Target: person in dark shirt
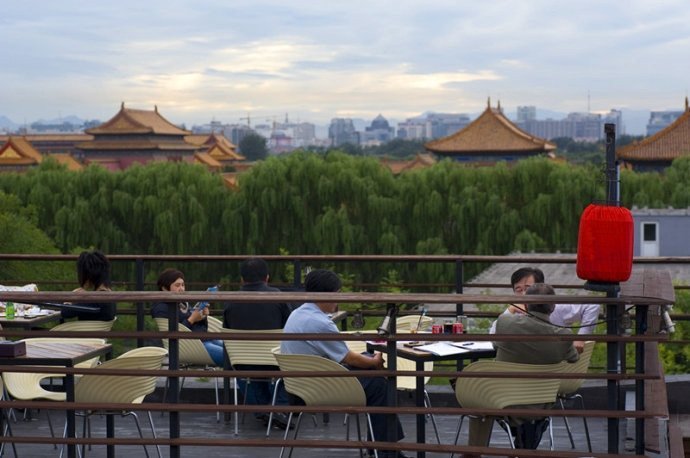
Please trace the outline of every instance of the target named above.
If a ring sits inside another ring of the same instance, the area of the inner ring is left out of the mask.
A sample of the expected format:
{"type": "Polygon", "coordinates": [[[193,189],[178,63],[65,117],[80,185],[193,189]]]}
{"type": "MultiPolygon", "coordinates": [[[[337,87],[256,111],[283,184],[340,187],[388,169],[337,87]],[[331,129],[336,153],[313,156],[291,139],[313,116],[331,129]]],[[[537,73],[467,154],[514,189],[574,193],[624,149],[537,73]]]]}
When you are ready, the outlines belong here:
{"type": "MultiPolygon", "coordinates": [[[[109,261],[103,253],[97,250],[92,251],[85,251],[81,253],[77,261],[77,270],[78,280],[80,287],[74,290],[75,292],[80,291],[111,291],[111,285],[110,278],[111,266],[109,261]]],[[[116,303],[94,303],[92,304],[80,303],[78,304],[64,304],[61,310],[61,314],[62,318],[76,318],[80,320],[110,321],[116,318],[116,303]]]]}
{"type": "MultiPolygon", "coordinates": [[[[197,307],[192,307],[186,302],[177,302],[178,321],[193,332],[208,333],[208,324],[207,317],[209,314],[209,307],[206,307],[201,310],[197,307]]],[[[161,273],[157,281],[157,286],[160,291],[185,292],[185,287],[184,274],[180,271],[176,269],[168,268],[161,273]]],[[[216,365],[223,366],[224,360],[224,355],[223,342],[218,339],[202,338],[201,340],[204,346],[216,365]]],[[[152,318],[167,318],[170,303],[160,302],[153,305],[151,312],[152,318]]]]}
{"type": "MultiPolygon", "coordinates": [[[[234,302],[225,304],[223,326],[228,329],[255,330],[282,329],[291,313],[288,305],[284,303],[244,303],[234,302]]],[[[243,261],[240,267],[241,283],[240,292],[280,292],[277,288],[268,286],[269,276],[267,263],[262,258],[250,258],[243,261]]],[[[272,391],[269,380],[262,380],[252,379],[246,398],[248,405],[270,405],[272,401],[272,391]]],[[[283,429],[288,426],[286,414],[278,413],[273,416],[274,423],[283,429]]],[[[280,385],[276,402],[279,405],[287,405],[287,396],[282,385],[280,385]]],[[[256,413],[255,417],[261,421],[268,422],[268,415],[263,413],[256,413]]],[[[261,370],[264,366],[250,366],[235,369],[248,369],[261,370]]],[[[240,378],[239,385],[242,392],[246,389],[246,382],[240,378]]],[[[264,367],[269,370],[275,370],[275,367],[264,367]]]]}

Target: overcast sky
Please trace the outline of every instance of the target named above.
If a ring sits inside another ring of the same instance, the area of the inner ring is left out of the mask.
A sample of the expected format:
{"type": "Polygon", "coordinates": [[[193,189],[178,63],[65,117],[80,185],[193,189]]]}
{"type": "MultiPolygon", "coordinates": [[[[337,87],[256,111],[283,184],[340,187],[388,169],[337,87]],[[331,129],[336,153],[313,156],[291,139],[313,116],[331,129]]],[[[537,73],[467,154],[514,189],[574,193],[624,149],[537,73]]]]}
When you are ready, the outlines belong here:
{"type": "Polygon", "coordinates": [[[284,117],[287,112],[291,119],[327,124],[333,116],[371,119],[380,113],[390,119],[402,120],[426,111],[475,113],[483,110],[490,95],[493,105],[498,98],[508,114],[521,104],[562,112],[587,111],[589,92],[592,112],[616,109],[682,109],[689,85],[690,63],[690,3],[686,0],[513,0],[350,1],[282,0],[120,0],[116,1],[50,0],[3,0],[0,15],[0,113],[19,123],[74,114],[84,119],[110,119],[124,100],[127,107],[152,109],[155,104],[170,121],[192,125],[216,120],[231,124],[250,113],[254,123],[284,117]]]}

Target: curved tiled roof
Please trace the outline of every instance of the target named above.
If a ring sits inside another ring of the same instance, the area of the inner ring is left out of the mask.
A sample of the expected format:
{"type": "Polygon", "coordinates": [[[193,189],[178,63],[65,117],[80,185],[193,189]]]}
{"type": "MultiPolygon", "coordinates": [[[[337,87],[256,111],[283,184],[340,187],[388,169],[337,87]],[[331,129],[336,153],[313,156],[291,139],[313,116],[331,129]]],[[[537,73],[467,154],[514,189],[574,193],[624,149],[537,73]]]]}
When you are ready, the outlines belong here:
{"type": "Polygon", "coordinates": [[[447,155],[476,154],[532,153],[539,152],[549,152],[556,149],[556,145],[546,140],[531,135],[520,129],[502,114],[501,107],[494,109],[487,105],[486,110],[476,119],[464,128],[454,134],[426,143],[425,148],[430,151],[438,154],[447,155]]]}
{"type": "Polygon", "coordinates": [[[644,139],[625,146],[618,149],[616,155],[620,159],[636,162],[637,161],[671,161],[679,156],[690,155],[690,110],[686,96],[685,105],[685,111],[671,124],[657,133],[644,139]]]}
{"type": "Polygon", "coordinates": [[[125,108],[123,103],[119,112],[112,118],[108,121],[94,128],[86,130],[86,133],[94,135],[111,134],[147,134],[145,133],[172,135],[189,135],[190,132],[179,128],[167,120],[158,113],[157,106],[153,111],[125,108]]]}
{"type": "Polygon", "coordinates": [[[24,137],[16,137],[10,136],[2,147],[0,147],[0,165],[28,165],[41,163],[43,159],[42,154],[35,149],[24,137]]]}
{"type": "Polygon", "coordinates": [[[124,151],[151,150],[166,150],[189,151],[195,151],[197,148],[192,145],[183,142],[161,141],[142,139],[137,140],[102,141],[91,141],[78,144],[79,150],[101,150],[124,151]]]}

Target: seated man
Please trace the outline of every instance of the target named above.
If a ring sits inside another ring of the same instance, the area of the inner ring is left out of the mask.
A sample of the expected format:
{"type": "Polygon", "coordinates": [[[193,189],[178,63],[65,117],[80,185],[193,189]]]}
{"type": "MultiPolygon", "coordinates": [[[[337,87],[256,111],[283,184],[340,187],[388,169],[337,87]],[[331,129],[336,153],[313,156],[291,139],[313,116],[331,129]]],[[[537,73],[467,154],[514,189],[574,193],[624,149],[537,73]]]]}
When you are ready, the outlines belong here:
{"type": "MultiPolygon", "coordinates": [[[[558,304],[550,316],[551,323],[557,326],[570,327],[579,323],[580,327],[577,334],[589,334],[593,333],[597,323],[599,314],[599,304],[558,304]]],[[[511,286],[515,294],[520,295],[524,295],[527,289],[536,283],[544,283],[545,279],[544,274],[539,268],[523,267],[514,272],[511,276],[511,286]]],[[[511,304],[503,313],[525,313],[524,305],[518,304],[511,304]]],[[[584,350],[584,341],[575,341],[574,345],[579,354],[584,350]]],[[[495,321],[490,329],[490,333],[495,333],[496,325],[495,321]]]]}
{"type": "MultiPolygon", "coordinates": [[[[310,340],[308,341],[282,341],[281,346],[281,352],[287,354],[301,354],[321,356],[342,364],[350,368],[363,369],[383,369],[383,359],[380,353],[374,355],[357,353],[350,350],[344,341],[330,341],[310,340]]],[[[337,303],[306,303],[292,312],[284,328],[284,333],[308,333],[312,334],[329,333],[339,333],[338,329],[327,314],[337,311],[337,303]]],[[[305,292],[338,292],[341,287],[340,278],[332,271],[320,269],[309,273],[305,280],[305,292]]],[[[387,380],[382,377],[358,377],[365,391],[368,406],[386,406],[387,380]]],[[[403,439],[404,435],[399,421],[396,415],[397,432],[393,438],[388,435],[387,422],[390,414],[371,414],[372,423],[375,440],[393,442],[403,439]]],[[[379,457],[389,458],[406,456],[394,451],[379,451],[379,457]]]]}
{"type": "MultiPolygon", "coordinates": [[[[290,313],[290,309],[286,303],[254,302],[248,303],[230,302],[225,305],[223,327],[228,329],[255,330],[283,329],[290,313]]],[[[280,292],[277,288],[268,286],[269,277],[268,265],[262,258],[254,257],[243,261],[240,266],[241,285],[240,292],[280,292]]],[[[244,379],[238,379],[241,392],[247,390],[246,403],[252,405],[270,405],[272,401],[272,388],[269,380],[253,379],[249,385],[244,379]]],[[[274,424],[283,429],[288,428],[287,417],[284,413],[274,413],[273,418],[274,424]]],[[[282,383],[278,389],[276,405],[287,405],[287,398],[282,383]]],[[[258,370],[276,370],[273,366],[248,366],[244,367],[236,367],[236,369],[258,370]]],[[[255,418],[260,421],[268,422],[269,415],[265,413],[256,413],[255,418]]]]}
{"type": "MultiPolygon", "coordinates": [[[[495,341],[494,345],[497,350],[496,360],[510,362],[526,364],[555,364],[565,360],[572,363],[579,359],[579,354],[575,348],[572,341],[526,341],[495,341]]],[[[554,309],[554,304],[527,304],[525,313],[507,313],[500,315],[496,323],[496,334],[520,334],[524,335],[547,334],[572,334],[570,330],[555,326],[550,323],[549,316],[554,309]]],[[[536,449],[540,442],[542,433],[547,425],[542,419],[526,418],[510,418],[516,438],[516,447],[523,448],[536,449]]],[[[470,418],[469,445],[485,446],[489,444],[494,419],[490,417],[470,418]]],[[[556,294],[551,286],[541,283],[537,283],[527,288],[526,295],[551,295],[556,294]]],[[[543,408],[548,407],[541,405],[514,406],[524,408],[524,407],[543,408]]]]}

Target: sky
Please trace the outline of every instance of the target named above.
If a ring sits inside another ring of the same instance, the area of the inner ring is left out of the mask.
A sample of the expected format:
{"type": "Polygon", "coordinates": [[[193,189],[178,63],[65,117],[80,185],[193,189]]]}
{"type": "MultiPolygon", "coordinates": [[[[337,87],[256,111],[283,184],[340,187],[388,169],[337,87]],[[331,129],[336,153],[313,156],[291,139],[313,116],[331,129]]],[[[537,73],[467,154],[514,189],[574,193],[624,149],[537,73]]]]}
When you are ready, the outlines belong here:
{"type": "Polygon", "coordinates": [[[399,121],[427,112],[476,113],[499,100],[507,114],[522,104],[559,112],[605,112],[613,108],[627,110],[682,110],[688,92],[690,67],[690,4],[685,0],[492,0],[374,1],[252,0],[120,0],[116,1],[50,0],[3,0],[0,16],[0,113],[17,123],[75,115],[83,119],[109,120],[124,102],[128,108],[157,109],[170,121],[188,126],[216,121],[239,124],[248,113],[254,123],[285,119],[326,124],[334,117],[372,119],[379,114],[399,121]]]}

